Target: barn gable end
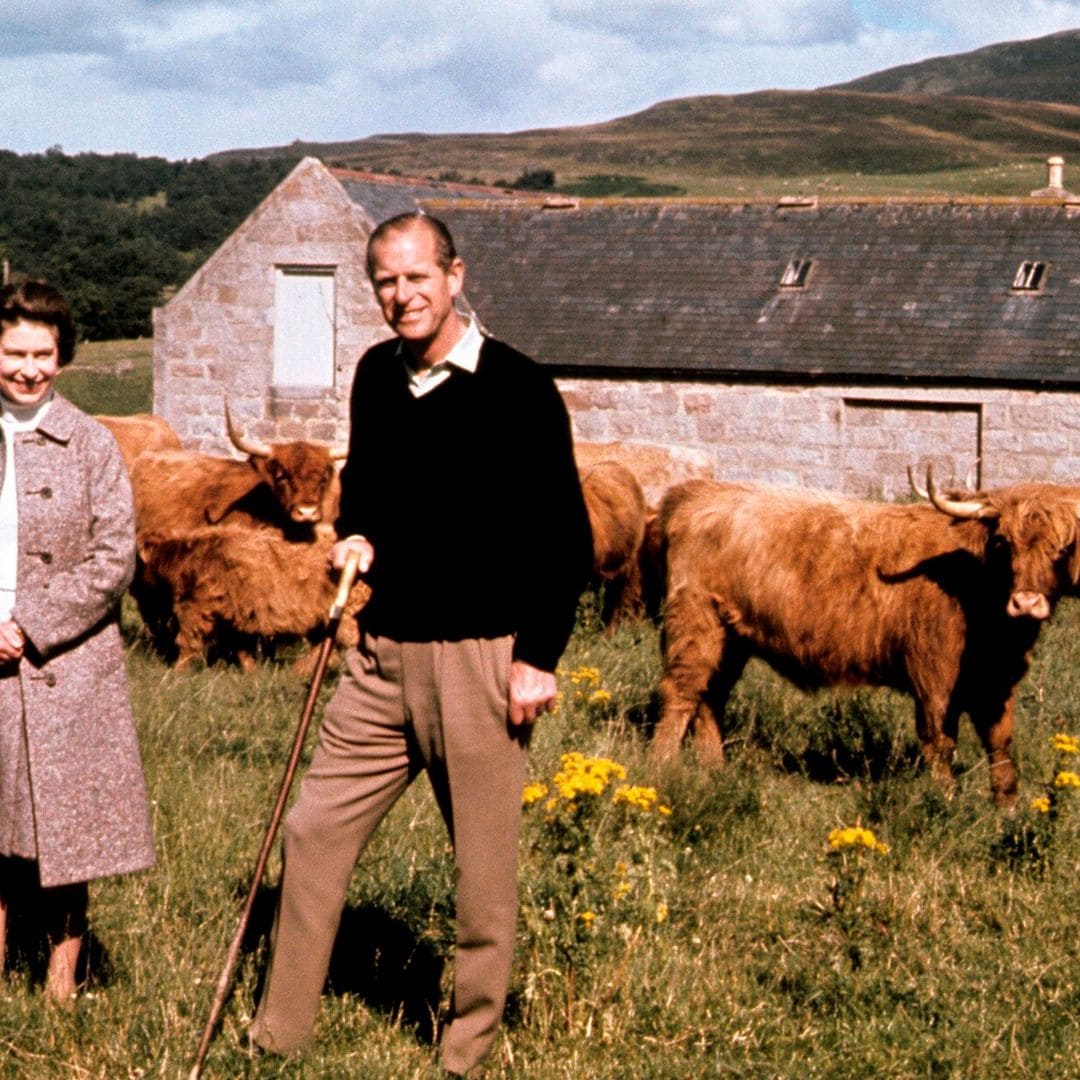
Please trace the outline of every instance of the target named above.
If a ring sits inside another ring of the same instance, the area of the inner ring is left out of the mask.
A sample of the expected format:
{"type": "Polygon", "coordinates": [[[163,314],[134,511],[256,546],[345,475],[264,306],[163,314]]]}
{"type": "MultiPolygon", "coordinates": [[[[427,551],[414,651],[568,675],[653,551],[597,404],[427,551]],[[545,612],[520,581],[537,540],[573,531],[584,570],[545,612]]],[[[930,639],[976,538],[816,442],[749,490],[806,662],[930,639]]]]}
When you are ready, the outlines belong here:
{"type": "Polygon", "coordinates": [[[165,307],[154,312],[154,411],[166,417],[189,448],[221,453],[229,449],[224,432],[223,401],[227,397],[239,427],[262,440],[310,439],[341,445],[346,437],[346,402],[355,361],[367,346],[385,335],[385,325],[374,304],[362,261],[372,222],[321,163],[309,157],[300,162],[165,307]],[[330,276],[335,302],[330,316],[333,363],[329,385],[275,385],[274,358],[277,279],[289,272],[330,276]]]}

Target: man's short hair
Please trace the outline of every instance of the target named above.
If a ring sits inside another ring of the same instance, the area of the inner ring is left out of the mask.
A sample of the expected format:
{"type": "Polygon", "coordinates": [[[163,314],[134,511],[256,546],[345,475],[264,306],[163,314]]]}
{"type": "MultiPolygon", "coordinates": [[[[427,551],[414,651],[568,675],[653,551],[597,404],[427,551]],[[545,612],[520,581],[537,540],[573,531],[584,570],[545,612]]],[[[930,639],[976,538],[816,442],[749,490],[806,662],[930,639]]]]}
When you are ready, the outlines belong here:
{"type": "Polygon", "coordinates": [[[74,356],[76,329],[68,302],[59,290],[45,282],[37,280],[28,280],[18,284],[9,284],[0,288],[0,326],[7,326],[22,321],[47,325],[54,330],[57,342],[59,366],[69,365],[74,356]]]}
{"type": "Polygon", "coordinates": [[[449,271],[457,256],[455,245],[448,227],[439,219],[421,211],[398,214],[380,223],[370,235],[367,246],[366,265],[369,278],[374,278],[374,264],[373,249],[375,244],[394,232],[401,232],[419,226],[427,228],[435,241],[435,256],[437,264],[444,272],[449,271]]]}

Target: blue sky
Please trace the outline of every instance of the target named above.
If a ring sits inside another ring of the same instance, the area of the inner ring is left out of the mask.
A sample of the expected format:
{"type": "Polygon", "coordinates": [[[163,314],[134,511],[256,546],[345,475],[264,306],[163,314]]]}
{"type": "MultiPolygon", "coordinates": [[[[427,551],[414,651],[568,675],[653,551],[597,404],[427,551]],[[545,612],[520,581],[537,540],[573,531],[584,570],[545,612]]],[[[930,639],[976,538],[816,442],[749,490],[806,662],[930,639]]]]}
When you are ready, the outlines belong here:
{"type": "Polygon", "coordinates": [[[5,0],[0,0],[0,81],[6,106],[0,117],[0,148],[28,154],[59,145],[66,151],[126,152],[180,159],[237,147],[354,139],[377,133],[506,131],[604,121],[673,97],[770,89],[812,89],[909,62],[1080,27],[1080,0],[932,0],[606,0],[277,0],[5,0]]]}

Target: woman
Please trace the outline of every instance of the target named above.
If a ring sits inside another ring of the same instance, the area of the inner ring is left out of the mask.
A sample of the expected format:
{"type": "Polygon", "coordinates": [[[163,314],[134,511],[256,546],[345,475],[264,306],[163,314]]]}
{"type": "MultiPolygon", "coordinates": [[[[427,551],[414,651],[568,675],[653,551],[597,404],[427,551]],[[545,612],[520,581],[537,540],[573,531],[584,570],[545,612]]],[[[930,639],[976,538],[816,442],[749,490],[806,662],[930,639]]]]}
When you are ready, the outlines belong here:
{"type": "Polygon", "coordinates": [[[55,375],[73,359],[75,331],[67,301],[47,283],[32,282],[0,288],[0,700],[0,965],[6,941],[7,903],[15,882],[36,865],[34,908],[42,914],[49,947],[46,991],[56,1001],[71,1005],[76,991],[76,969],[87,919],[87,880],[147,868],[154,860],[148,801],[129,700],[117,608],[134,568],[134,528],[130,484],[113,436],[53,390],[55,375]]]}

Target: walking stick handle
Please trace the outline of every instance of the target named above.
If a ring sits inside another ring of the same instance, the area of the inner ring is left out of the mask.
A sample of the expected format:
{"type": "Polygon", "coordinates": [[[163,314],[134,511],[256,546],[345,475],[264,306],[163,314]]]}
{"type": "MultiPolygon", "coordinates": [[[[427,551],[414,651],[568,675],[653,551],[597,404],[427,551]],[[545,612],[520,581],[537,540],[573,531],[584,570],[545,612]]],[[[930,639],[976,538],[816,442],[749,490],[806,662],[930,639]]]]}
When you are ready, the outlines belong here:
{"type": "Polygon", "coordinates": [[[360,552],[352,548],[348,553],[342,570],[336,595],[330,609],[330,618],[331,624],[341,618],[359,568],[360,552]]]}
{"type": "Polygon", "coordinates": [[[319,690],[334,643],[336,632],[359,567],[360,552],[351,550],[342,569],[337,592],[330,609],[326,636],[321,645],[315,670],[313,674],[274,807],[257,861],[250,888],[222,971],[218,980],[210,1012],[187,1080],[199,1080],[208,1049],[228,996],[243,940],[255,901],[303,748],[303,744],[316,704],[319,690]]]}

